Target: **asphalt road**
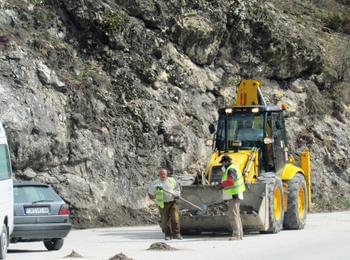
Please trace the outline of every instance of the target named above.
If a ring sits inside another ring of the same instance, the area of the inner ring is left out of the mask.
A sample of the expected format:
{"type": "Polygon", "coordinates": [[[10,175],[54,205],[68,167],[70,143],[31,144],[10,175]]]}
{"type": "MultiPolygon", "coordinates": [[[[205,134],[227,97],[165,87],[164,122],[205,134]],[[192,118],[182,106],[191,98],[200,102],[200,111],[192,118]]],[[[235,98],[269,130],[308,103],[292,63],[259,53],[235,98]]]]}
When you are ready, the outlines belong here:
{"type": "Polygon", "coordinates": [[[320,214],[309,214],[305,229],[297,231],[283,231],[277,234],[270,234],[266,235],[256,234],[246,235],[242,241],[228,241],[228,236],[212,235],[184,237],[181,241],[176,240],[166,241],[167,244],[177,249],[173,251],[161,251],[147,250],[152,243],[165,242],[159,226],[148,226],[126,227],[80,230],[73,230],[65,240],[65,244],[61,250],[52,252],[47,252],[42,243],[23,243],[11,244],[9,248],[8,259],[31,259],[35,260],[46,259],[77,259],[75,258],[65,258],[74,250],[85,258],[79,259],[107,259],[121,252],[134,260],[153,259],[169,260],[174,259],[189,259],[194,260],[213,259],[217,260],[222,259],[252,259],[267,260],[278,259],[337,260],[350,260],[350,211],[320,214]]]}

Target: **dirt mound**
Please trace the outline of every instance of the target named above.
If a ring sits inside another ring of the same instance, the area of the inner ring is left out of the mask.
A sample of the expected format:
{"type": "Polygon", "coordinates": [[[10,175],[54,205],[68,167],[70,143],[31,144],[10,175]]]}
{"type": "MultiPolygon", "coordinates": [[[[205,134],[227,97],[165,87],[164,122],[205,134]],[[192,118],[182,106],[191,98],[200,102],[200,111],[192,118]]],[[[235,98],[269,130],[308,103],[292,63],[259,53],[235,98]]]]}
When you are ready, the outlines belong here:
{"type": "Polygon", "coordinates": [[[128,257],[122,253],[119,253],[119,254],[112,256],[114,257],[109,258],[109,260],[131,260],[133,259],[128,257]]]}
{"type": "Polygon", "coordinates": [[[84,257],[75,251],[73,249],[72,252],[64,257],[65,258],[82,258],[84,257]]]}
{"type": "Polygon", "coordinates": [[[169,245],[163,242],[159,242],[151,244],[149,248],[146,250],[177,250],[176,248],[172,247],[169,245]]]}
{"type": "MultiPolygon", "coordinates": [[[[210,205],[208,205],[206,210],[203,212],[205,216],[211,216],[224,215],[224,211],[225,213],[227,210],[227,206],[223,201],[222,203],[218,203],[210,205]]],[[[187,210],[181,210],[181,215],[184,216],[200,215],[200,212],[197,210],[189,210],[185,209],[187,210]]]]}
{"type": "Polygon", "coordinates": [[[222,202],[223,203],[212,204],[214,205],[209,205],[206,212],[207,215],[218,215],[222,214],[228,210],[227,207],[226,203],[222,202]]]}

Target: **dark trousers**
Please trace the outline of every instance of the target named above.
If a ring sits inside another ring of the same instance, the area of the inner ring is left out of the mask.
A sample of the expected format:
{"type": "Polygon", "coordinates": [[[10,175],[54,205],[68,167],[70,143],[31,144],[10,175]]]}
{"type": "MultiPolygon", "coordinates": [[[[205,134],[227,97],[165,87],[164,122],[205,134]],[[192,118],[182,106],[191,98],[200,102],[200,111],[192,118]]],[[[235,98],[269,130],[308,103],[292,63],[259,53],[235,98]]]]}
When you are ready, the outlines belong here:
{"type": "Polygon", "coordinates": [[[175,201],[171,201],[173,202],[168,202],[164,203],[164,208],[159,208],[160,213],[161,217],[161,222],[162,232],[166,235],[164,236],[169,236],[173,235],[180,234],[180,228],[179,211],[177,205],[175,201]]]}
{"type": "Polygon", "coordinates": [[[240,215],[240,199],[236,198],[233,199],[229,200],[226,201],[226,202],[228,209],[228,215],[230,224],[232,231],[232,236],[238,237],[239,238],[243,238],[243,228],[240,215]]]}

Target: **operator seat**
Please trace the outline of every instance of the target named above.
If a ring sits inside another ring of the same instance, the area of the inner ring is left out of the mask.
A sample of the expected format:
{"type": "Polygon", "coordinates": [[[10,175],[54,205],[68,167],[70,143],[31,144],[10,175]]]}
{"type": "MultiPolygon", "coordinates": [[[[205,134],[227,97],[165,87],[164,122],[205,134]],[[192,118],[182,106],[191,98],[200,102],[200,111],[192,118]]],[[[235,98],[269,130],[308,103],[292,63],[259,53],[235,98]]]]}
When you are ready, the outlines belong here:
{"type": "Polygon", "coordinates": [[[254,128],[253,125],[252,121],[246,121],[243,128],[239,128],[237,134],[237,139],[243,141],[262,141],[263,139],[263,130],[254,128]]]}

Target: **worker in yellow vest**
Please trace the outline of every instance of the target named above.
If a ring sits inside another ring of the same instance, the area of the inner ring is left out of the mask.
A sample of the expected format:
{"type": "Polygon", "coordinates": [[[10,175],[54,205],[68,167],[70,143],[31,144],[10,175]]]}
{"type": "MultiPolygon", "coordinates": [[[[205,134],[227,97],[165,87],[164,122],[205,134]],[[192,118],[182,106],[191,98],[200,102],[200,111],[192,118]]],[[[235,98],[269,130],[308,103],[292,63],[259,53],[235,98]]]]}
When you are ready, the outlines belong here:
{"type": "Polygon", "coordinates": [[[243,176],[240,170],[236,166],[232,164],[231,158],[227,155],[223,155],[220,161],[223,167],[224,173],[220,184],[220,188],[223,189],[223,200],[225,201],[228,208],[228,215],[232,231],[232,234],[229,240],[243,240],[243,228],[240,215],[240,201],[243,200],[243,193],[246,189],[245,186],[243,176]]]}
{"type": "Polygon", "coordinates": [[[154,199],[154,196],[159,209],[161,217],[161,223],[162,231],[165,235],[165,240],[176,239],[182,239],[180,232],[180,225],[179,210],[176,201],[180,195],[180,187],[174,177],[168,177],[168,173],[166,169],[162,168],[159,172],[159,179],[149,186],[148,191],[149,195],[154,199]],[[167,193],[167,191],[171,193],[167,193]]]}

